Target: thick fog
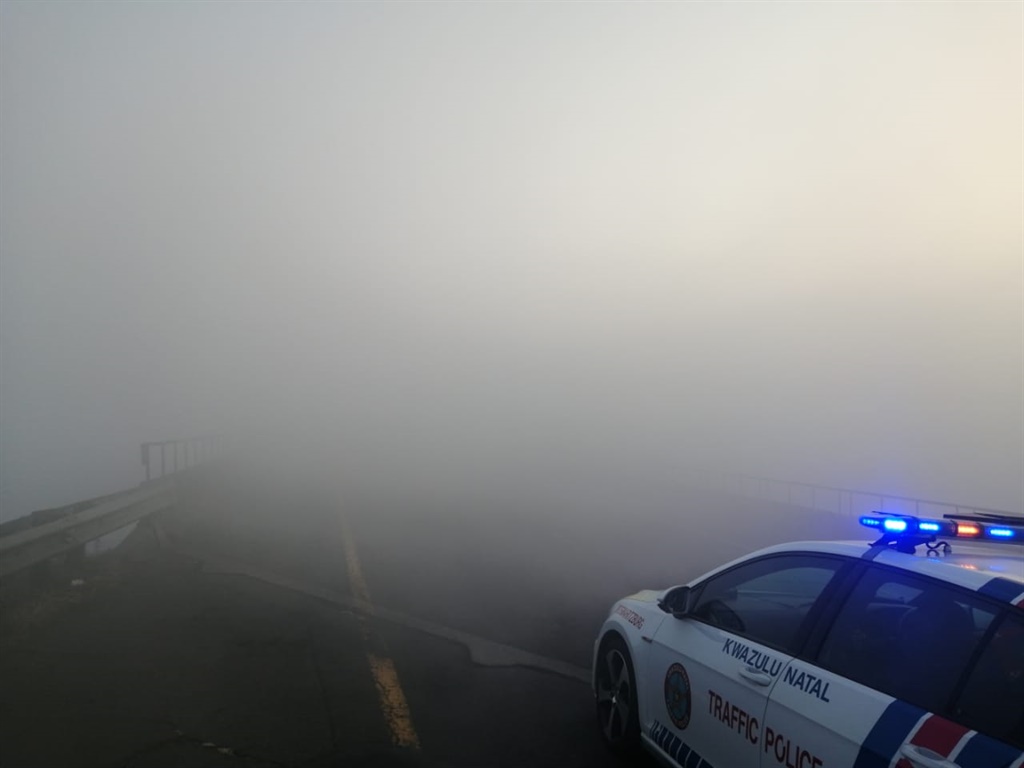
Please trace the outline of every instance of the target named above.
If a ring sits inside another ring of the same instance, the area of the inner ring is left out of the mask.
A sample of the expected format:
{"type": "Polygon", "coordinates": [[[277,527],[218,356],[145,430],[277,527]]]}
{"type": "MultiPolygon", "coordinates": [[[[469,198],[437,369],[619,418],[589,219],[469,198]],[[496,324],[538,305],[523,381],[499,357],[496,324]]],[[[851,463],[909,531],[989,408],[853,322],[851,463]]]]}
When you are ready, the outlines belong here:
{"type": "Polygon", "coordinates": [[[1,3],[0,11],[0,511],[4,518],[130,486],[142,478],[138,443],[210,433],[230,435],[353,483],[521,493],[608,490],[710,468],[1021,510],[1024,457],[1024,9],[1014,3],[591,3],[1,3]]]}

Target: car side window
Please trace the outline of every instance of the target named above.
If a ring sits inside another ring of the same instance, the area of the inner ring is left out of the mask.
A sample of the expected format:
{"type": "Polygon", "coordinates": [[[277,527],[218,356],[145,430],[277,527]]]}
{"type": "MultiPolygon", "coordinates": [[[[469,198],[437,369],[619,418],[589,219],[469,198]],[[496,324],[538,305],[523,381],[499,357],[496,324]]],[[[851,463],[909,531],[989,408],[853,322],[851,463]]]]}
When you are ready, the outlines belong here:
{"type": "Polygon", "coordinates": [[[822,645],[818,659],[820,665],[842,676],[932,712],[944,712],[955,687],[985,632],[995,617],[997,611],[970,591],[875,565],[867,570],[842,606],[822,645]]]}
{"type": "Polygon", "coordinates": [[[705,622],[764,644],[794,654],[804,623],[813,605],[843,565],[842,559],[824,556],[797,554],[769,557],[744,564],[712,578],[701,587],[690,615],[705,622]]]}
{"type": "Polygon", "coordinates": [[[998,624],[981,651],[977,661],[954,708],[954,718],[966,726],[1024,749],[1024,617],[1019,612],[1008,615],[998,624]]]}

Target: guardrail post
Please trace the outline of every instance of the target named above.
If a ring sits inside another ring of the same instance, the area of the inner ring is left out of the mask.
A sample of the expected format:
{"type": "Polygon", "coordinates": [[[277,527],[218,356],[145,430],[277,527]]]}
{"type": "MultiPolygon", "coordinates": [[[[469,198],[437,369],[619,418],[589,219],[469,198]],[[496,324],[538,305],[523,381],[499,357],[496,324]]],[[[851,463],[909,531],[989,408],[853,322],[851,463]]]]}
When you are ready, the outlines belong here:
{"type": "Polygon", "coordinates": [[[70,550],[64,556],[63,564],[66,569],[79,571],[83,568],[86,555],[86,545],[82,544],[70,550]]]}

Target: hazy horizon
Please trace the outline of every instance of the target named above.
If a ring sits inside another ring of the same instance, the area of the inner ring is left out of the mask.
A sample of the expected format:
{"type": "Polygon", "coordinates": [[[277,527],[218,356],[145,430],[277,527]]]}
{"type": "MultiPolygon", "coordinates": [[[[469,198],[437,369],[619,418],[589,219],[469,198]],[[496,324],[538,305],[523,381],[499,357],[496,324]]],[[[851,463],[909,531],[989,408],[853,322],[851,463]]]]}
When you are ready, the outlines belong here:
{"type": "Polygon", "coordinates": [[[426,476],[455,489],[469,481],[524,489],[562,477],[567,489],[699,466],[1024,511],[1024,6],[1018,3],[252,3],[27,3],[0,2],[0,516],[4,519],[123,487],[141,479],[138,443],[212,432],[275,435],[327,466],[334,444],[339,467],[404,481],[426,476]]]}

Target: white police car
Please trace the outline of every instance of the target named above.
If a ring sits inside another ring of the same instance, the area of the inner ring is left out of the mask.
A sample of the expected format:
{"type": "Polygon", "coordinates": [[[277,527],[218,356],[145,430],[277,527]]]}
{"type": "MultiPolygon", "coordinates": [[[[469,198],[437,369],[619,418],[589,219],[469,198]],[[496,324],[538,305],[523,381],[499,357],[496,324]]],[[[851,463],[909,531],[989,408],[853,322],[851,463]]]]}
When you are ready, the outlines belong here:
{"type": "Polygon", "coordinates": [[[1024,520],[981,517],[934,520],[877,513],[860,520],[883,535],[873,544],[808,542],[769,547],[725,565],[688,584],[660,592],[644,591],[615,603],[595,643],[593,681],[599,727],[607,744],[619,753],[642,745],[670,766],[817,768],[1021,768],[1024,764],[1024,549],[995,547],[993,543],[1024,544],[1024,520]]]}

